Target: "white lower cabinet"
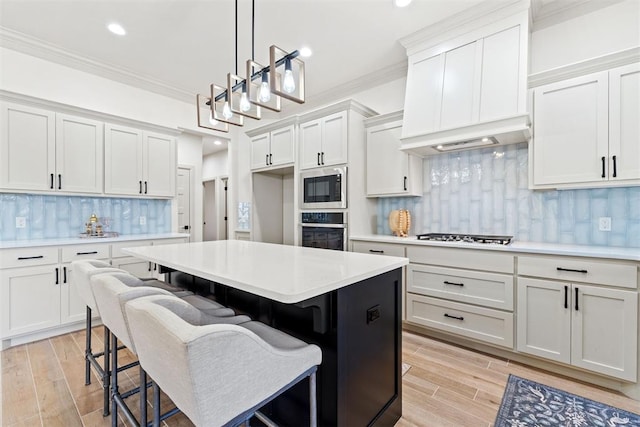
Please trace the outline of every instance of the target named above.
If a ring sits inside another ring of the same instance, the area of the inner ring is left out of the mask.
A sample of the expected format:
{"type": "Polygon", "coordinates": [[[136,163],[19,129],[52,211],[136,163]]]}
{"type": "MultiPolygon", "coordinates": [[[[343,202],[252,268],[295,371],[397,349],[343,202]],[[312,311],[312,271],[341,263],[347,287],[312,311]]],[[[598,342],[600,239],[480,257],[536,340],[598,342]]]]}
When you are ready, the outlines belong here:
{"type": "Polygon", "coordinates": [[[518,315],[518,351],[527,353],[630,381],[637,381],[638,295],[635,291],[613,289],[574,283],[526,278],[519,278],[517,311],[518,315]]]}
{"type": "Polygon", "coordinates": [[[153,278],[155,272],[153,263],[146,261],[141,261],[140,259],[133,257],[125,257],[123,258],[113,259],[112,264],[114,267],[122,269],[139,278],[153,278]]]}

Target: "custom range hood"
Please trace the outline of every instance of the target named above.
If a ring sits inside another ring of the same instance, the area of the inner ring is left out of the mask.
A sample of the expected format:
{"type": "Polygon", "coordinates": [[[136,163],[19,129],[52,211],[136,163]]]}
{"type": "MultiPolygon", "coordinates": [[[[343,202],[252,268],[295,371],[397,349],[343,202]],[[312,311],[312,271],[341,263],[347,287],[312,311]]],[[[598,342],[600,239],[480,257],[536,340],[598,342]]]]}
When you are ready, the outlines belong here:
{"type": "Polygon", "coordinates": [[[527,111],[527,86],[529,30],[529,0],[514,0],[507,3],[486,2],[399,40],[407,50],[408,66],[401,144],[401,150],[424,156],[446,152],[529,141],[531,136],[529,115],[527,111]]]}

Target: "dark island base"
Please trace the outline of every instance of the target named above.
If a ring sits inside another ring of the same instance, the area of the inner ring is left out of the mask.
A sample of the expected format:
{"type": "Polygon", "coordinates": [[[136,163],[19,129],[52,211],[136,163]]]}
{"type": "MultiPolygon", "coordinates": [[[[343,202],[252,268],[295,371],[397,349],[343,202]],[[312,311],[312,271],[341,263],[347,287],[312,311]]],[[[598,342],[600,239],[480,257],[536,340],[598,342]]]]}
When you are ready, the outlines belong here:
{"type": "MultiPolygon", "coordinates": [[[[218,283],[212,284],[197,278],[185,280],[187,284],[205,284],[204,289],[213,291],[217,300],[221,303],[310,343],[316,344],[322,349],[323,361],[318,370],[317,385],[318,407],[318,423],[322,426],[393,426],[402,415],[401,341],[401,291],[402,269],[397,269],[296,304],[285,304],[244,292],[218,283]]],[[[296,426],[309,425],[308,382],[303,381],[261,410],[280,425],[296,426]]]]}

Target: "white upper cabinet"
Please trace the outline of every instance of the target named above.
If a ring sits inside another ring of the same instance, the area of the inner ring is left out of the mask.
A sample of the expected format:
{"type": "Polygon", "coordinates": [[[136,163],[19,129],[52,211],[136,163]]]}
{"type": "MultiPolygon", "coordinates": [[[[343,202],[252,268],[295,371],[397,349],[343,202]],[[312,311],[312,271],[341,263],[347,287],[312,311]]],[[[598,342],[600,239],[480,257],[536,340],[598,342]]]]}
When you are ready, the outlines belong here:
{"type": "Polygon", "coordinates": [[[54,191],[80,193],[102,193],[103,159],[103,130],[102,123],[87,119],[14,104],[2,104],[2,133],[0,143],[0,161],[2,165],[0,176],[0,187],[7,189],[29,191],[54,191]]]}
{"type": "Polygon", "coordinates": [[[640,119],[640,63],[630,65],[537,87],[534,91],[534,141],[531,148],[532,156],[532,188],[556,188],[589,187],[620,185],[640,185],[640,119]]]}
{"type": "Polygon", "coordinates": [[[169,136],[147,132],[143,132],[143,164],[144,194],[149,196],[172,197],[176,195],[176,179],[177,171],[176,148],[175,138],[169,136]]]}
{"type": "Polygon", "coordinates": [[[442,86],[442,97],[441,114],[439,128],[444,129],[462,126],[472,123],[477,112],[478,104],[477,100],[479,93],[476,89],[479,85],[476,78],[477,56],[481,44],[477,41],[444,53],[444,70],[442,86]]]}
{"type": "Polygon", "coordinates": [[[365,121],[366,139],[367,172],[366,177],[367,197],[406,196],[422,196],[422,158],[400,151],[400,137],[402,125],[402,112],[370,118],[365,121]]]}
{"type": "Polygon", "coordinates": [[[251,170],[262,169],[269,169],[293,165],[295,159],[294,152],[295,125],[291,125],[255,136],[251,138],[251,170]]]}
{"type": "Polygon", "coordinates": [[[265,133],[251,138],[251,169],[258,169],[267,168],[269,165],[270,143],[270,133],[265,133]]]}
{"type": "Polygon", "coordinates": [[[301,169],[305,169],[323,166],[327,166],[347,163],[348,158],[347,154],[348,126],[348,114],[345,110],[318,119],[303,123],[300,126],[301,162],[301,169]]]}

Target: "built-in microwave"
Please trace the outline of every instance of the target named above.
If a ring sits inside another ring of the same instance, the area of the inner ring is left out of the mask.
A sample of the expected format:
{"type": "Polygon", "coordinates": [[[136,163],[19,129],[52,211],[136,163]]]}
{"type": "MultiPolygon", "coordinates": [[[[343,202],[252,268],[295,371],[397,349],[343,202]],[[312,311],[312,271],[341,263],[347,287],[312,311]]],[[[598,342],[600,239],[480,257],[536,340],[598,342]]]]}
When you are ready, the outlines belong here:
{"type": "Polygon", "coordinates": [[[301,172],[301,188],[300,203],[302,209],[347,209],[347,170],[346,166],[336,167],[324,168],[301,172]]]}

